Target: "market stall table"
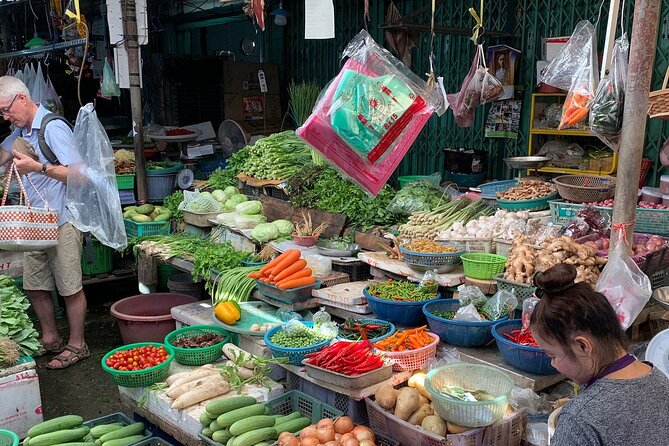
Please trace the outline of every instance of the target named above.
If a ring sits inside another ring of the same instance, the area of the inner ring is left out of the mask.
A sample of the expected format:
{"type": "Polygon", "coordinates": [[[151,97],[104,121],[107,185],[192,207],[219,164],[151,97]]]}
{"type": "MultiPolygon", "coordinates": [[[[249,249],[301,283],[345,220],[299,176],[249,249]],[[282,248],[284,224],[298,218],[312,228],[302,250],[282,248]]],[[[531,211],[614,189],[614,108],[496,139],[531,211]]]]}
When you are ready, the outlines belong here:
{"type": "MultiPolygon", "coordinates": [[[[136,413],[155,425],[181,443],[190,446],[201,446],[201,440],[197,437],[203,428],[198,418],[205,410],[206,402],[222,399],[238,394],[233,390],[226,394],[182,410],[175,410],[171,409],[172,400],[166,396],[164,391],[147,390],[147,388],[130,388],[119,386],[119,391],[122,401],[136,413]],[[148,398],[144,395],[148,391],[148,398]],[[144,399],[144,404],[139,403],[144,399]]],[[[248,385],[244,386],[242,393],[253,397],[259,402],[264,402],[281,395],[284,391],[283,386],[269,379],[266,386],[248,385]]],[[[170,374],[186,371],[197,368],[179,364],[173,361],[170,366],[170,374]]]]}
{"type": "MultiPolygon", "coordinates": [[[[357,255],[359,259],[375,268],[383,270],[406,278],[411,281],[418,282],[422,279],[423,274],[413,270],[405,263],[399,260],[389,258],[385,252],[362,252],[357,255]]],[[[439,285],[445,287],[454,287],[464,283],[465,277],[462,265],[458,265],[454,271],[449,273],[438,274],[439,285]]]]}

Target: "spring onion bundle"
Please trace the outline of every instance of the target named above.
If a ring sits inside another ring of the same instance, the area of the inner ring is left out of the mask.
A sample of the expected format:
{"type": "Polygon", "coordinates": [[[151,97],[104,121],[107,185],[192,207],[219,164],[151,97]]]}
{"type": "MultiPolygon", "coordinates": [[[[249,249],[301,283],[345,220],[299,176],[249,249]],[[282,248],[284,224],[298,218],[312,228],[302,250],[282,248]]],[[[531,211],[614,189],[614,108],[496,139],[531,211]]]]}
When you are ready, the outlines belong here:
{"type": "Polygon", "coordinates": [[[255,280],[248,278],[248,274],[256,272],[260,270],[260,266],[252,267],[239,267],[226,270],[220,273],[216,278],[213,284],[210,281],[207,285],[207,289],[210,293],[212,297],[212,307],[222,301],[232,300],[238,302],[246,302],[255,286],[255,280]]]}
{"type": "Polygon", "coordinates": [[[406,224],[400,226],[400,234],[404,237],[434,239],[441,231],[449,228],[456,222],[466,223],[481,216],[488,216],[494,213],[493,209],[481,200],[472,202],[469,198],[464,197],[459,199],[438,207],[431,212],[424,211],[413,213],[406,224]]]}
{"type": "Polygon", "coordinates": [[[260,179],[284,180],[293,176],[302,170],[305,164],[311,160],[310,146],[298,137],[294,131],[285,131],[261,139],[248,149],[250,156],[245,162],[243,171],[248,175],[260,179]]]}

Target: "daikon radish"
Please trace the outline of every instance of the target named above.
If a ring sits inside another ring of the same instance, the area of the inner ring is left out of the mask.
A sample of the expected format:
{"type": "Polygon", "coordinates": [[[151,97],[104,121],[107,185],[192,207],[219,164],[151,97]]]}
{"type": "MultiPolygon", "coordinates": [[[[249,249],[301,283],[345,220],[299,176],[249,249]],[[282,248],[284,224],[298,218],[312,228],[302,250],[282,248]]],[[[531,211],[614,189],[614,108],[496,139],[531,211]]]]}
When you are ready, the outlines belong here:
{"type": "Polygon", "coordinates": [[[220,373],[219,371],[213,368],[209,369],[209,368],[204,369],[200,368],[193,371],[188,374],[183,376],[172,382],[170,386],[172,388],[186,383],[195,380],[220,373]]]}
{"type": "Polygon", "coordinates": [[[226,361],[225,365],[230,366],[236,367],[238,376],[243,379],[247,379],[252,377],[256,374],[255,373],[254,371],[245,367],[238,366],[232,361],[226,361]]]}
{"type": "Polygon", "coordinates": [[[175,387],[170,387],[166,392],[166,394],[169,398],[174,399],[185,393],[198,387],[202,386],[211,382],[226,382],[228,381],[219,374],[221,373],[211,375],[195,380],[185,383],[175,387]]]}
{"type": "Polygon", "coordinates": [[[226,393],[230,391],[230,384],[225,381],[219,381],[221,382],[209,383],[189,391],[181,395],[172,403],[171,407],[174,409],[183,409],[226,393]]]}
{"type": "Polygon", "coordinates": [[[242,366],[250,369],[254,369],[254,356],[250,353],[243,350],[236,346],[232,343],[226,343],[222,348],[224,355],[230,360],[234,362],[238,363],[238,356],[243,358],[242,366]]]}
{"type": "Polygon", "coordinates": [[[177,380],[183,377],[185,377],[196,371],[198,371],[204,369],[212,369],[212,371],[214,367],[213,364],[206,364],[197,369],[183,372],[176,373],[169,376],[168,377],[165,382],[169,386],[170,386],[177,380]]]}

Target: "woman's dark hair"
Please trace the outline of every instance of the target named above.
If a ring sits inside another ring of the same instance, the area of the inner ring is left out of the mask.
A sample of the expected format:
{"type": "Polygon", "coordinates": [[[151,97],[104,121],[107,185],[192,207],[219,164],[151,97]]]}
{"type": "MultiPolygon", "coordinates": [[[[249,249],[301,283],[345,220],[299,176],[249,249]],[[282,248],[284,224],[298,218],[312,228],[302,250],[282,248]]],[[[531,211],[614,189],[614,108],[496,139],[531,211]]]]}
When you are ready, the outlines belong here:
{"type": "Polygon", "coordinates": [[[590,334],[602,348],[594,353],[600,360],[606,360],[616,352],[617,348],[626,348],[628,343],[627,337],[618,320],[614,310],[604,295],[597,292],[588,283],[573,283],[577,276],[577,270],[573,265],[559,264],[542,273],[538,273],[534,279],[535,286],[544,293],[532,314],[530,322],[532,329],[537,331],[541,337],[555,341],[569,354],[573,354],[571,347],[573,338],[580,334],[590,334]]]}

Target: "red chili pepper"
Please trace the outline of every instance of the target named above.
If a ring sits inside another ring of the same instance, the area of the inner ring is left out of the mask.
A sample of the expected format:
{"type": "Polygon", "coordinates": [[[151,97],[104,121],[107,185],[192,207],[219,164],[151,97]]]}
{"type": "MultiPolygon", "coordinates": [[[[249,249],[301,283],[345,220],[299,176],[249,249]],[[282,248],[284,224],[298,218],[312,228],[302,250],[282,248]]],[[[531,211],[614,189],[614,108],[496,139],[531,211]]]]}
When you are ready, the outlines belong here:
{"type": "Polygon", "coordinates": [[[502,333],[506,338],[515,343],[522,345],[534,347],[539,348],[530,330],[526,331],[519,329],[515,330],[512,330],[510,334],[508,333],[502,333]]]}

